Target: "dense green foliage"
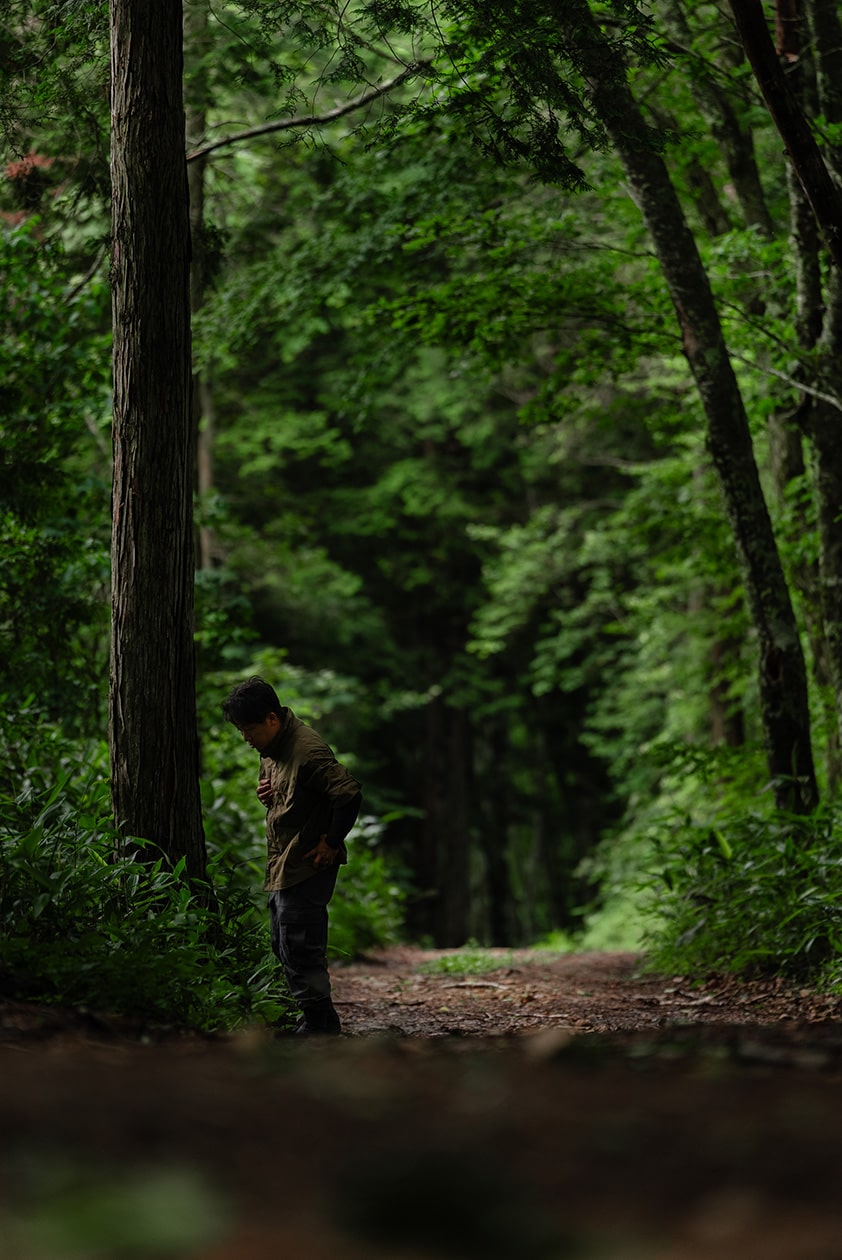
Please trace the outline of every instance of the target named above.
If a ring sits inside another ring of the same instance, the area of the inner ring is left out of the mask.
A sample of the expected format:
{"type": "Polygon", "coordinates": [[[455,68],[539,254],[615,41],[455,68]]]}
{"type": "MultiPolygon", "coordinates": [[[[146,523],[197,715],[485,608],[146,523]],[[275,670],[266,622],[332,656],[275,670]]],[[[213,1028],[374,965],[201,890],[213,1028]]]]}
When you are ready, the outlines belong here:
{"type": "Polygon", "coordinates": [[[0,604],[0,693],[37,691],[47,708],[54,702],[66,723],[81,718],[86,708],[102,711],[101,683],[108,582],[108,452],[107,439],[109,360],[108,339],[103,327],[105,296],[101,282],[74,293],[67,280],[64,253],[59,239],[44,240],[35,217],[0,234],[0,272],[4,277],[0,331],[0,604]]]}
{"type": "MultiPolygon", "coordinates": [[[[61,36],[44,20],[48,5],[22,5],[2,74],[9,163],[0,193],[5,284],[2,315],[0,679],[10,755],[3,772],[4,911],[13,929],[5,974],[22,990],[217,1023],[276,1011],[259,903],[261,841],[252,758],[219,719],[219,701],[234,680],[260,671],[337,749],[365,785],[365,809],[332,913],[332,943],[342,957],[405,932],[440,944],[533,942],[552,934],[598,946],[646,944],[653,962],[673,969],[752,968],[836,980],[838,716],[821,592],[831,553],[819,530],[822,490],[805,410],[812,395],[834,393],[808,338],[804,246],[789,230],[793,193],[775,134],[720,7],[667,2],[650,14],[623,0],[597,7],[605,36],[626,58],[651,145],[664,154],[717,299],[811,672],[812,741],[824,795],[821,816],[797,822],[776,812],[766,765],[756,629],[704,436],[705,419],[664,282],[576,52],[584,8],[540,2],[295,4],[251,0],[212,11],[190,3],[185,85],[187,115],[203,128],[188,147],[309,115],[323,121],[241,138],[201,158],[202,222],[193,235],[201,292],[194,296],[194,354],[204,472],[197,503],[203,560],[196,579],[204,815],[218,910],[205,909],[177,872],[111,861],[102,767],[107,569],[107,316],[101,248],[107,224],[104,119],[80,106],[80,86],[101,81],[104,25],[97,6],[68,6],[61,36]],[[355,95],[406,70],[399,87],[363,109],[329,117],[355,95]],[[759,172],[756,203],[736,176],[729,143],[759,172]],[[58,49],[39,105],[26,69],[58,49]],[[45,718],[43,740],[30,740],[28,711],[45,718]]],[[[824,260],[812,254],[813,295],[832,304],[824,260]]],[[[832,158],[834,127],[821,131],[832,158]]]]}
{"type": "MultiPolygon", "coordinates": [[[[276,963],[269,950],[260,887],[262,845],[242,839],[255,830],[240,807],[241,792],[217,777],[205,780],[211,858],[209,866],[210,900],[206,888],[189,885],[182,863],[174,868],[143,842],[131,857],[122,851],[109,818],[107,750],[101,743],[73,744],[31,710],[19,713],[14,743],[3,746],[5,764],[20,768],[16,795],[4,796],[0,821],[0,858],[5,876],[0,887],[0,918],[5,926],[0,957],[0,991],[19,997],[46,998],[153,1022],[216,1028],[251,1020],[283,1024],[291,1013],[276,963]]],[[[372,819],[362,819],[352,844],[353,862],[332,914],[331,952],[337,960],[391,939],[400,923],[401,890],[388,878],[374,846],[379,829],[372,819]]]]}
{"type": "Polygon", "coordinates": [[[841,980],[840,959],[842,952],[842,844],[837,818],[814,818],[807,828],[798,816],[769,819],[755,814],[718,818],[715,826],[703,826],[688,819],[675,819],[672,828],[652,837],[657,866],[654,878],[666,885],[667,895],[658,887],[654,890],[662,917],[649,954],[649,965],[668,971],[696,972],[729,970],[781,974],[794,978],[811,979],[838,989],[841,980]]]}
{"type": "Polygon", "coordinates": [[[115,835],[108,825],[107,779],[103,778],[102,749],[90,748],[87,772],[80,778],[76,764],[79,748],[61,748],[58,738],[45,738],[45,750],[61,768],[50,790],[34,777],[15,801],[4,806],[0,838],[4,875],[0,904],[6,929],[2,954],[3,989],[19,997],[47,997],[105,1012],[114,1011],[154,1021],[210,1026],[233,1023],[251,1014],[281,1015],[280,1003],[265,954],[265,940],[248,900],[230,889],[223,859],[214,863],[214,873],[223,890],[220,906],[209,909],[188,885],[182,867],[171,870],[161,857],[145,860],[115,854],[115,835]]]}

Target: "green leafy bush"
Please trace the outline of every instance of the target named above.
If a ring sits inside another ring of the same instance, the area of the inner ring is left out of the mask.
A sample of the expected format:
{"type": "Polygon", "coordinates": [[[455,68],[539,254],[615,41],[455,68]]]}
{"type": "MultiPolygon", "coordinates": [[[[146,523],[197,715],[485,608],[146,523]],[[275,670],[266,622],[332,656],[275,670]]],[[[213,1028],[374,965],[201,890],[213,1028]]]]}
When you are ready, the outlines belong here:
{"type": "MultiPolygon", "coordinates": [[[[263,881],[264,840],[253,798],[253,771],[202,783],[208,845],[209,888],[191,886],[181,862],[173,870],[153,846],[137,841],[134,857],[121,850],[110,820],[107,749],[104,744],[82,744],[68,739],[30,703],[0,730],[0,747],[7,772],[0,782],[0,993],[25,999],[75,1005],[150,1022],[211,1029],[232,1027],[244,1021],[285,1023],[293,1017],[281,970],[271,951],[263,881]]],[[[351,857],[331,906],[331,954],[349,958],[396,938],[402,921],[403,894],[378,850],[383,824],[363,816],[348,841],[351,857]]]]}
{"type": "Polygon", "coordinates": [[[336,891],[330,903],[329,955],[349,959],[367,950],[385,946],[398,939],[402,930],[406,892],[391,871],[384,854],[377,850],[384,824],[370,816],[361,816],[347,841],[350,862],[340,872],[336,891]]]}
{"type": "Polygon", "coordinates": [[[0,503],[0,683],[17,696],[31,688],[69,725],[86,732],[100,719],[102,656],[107,653],[109,568],[108,513],[110,474],[108,430],[110,406],[109,291],[104,275],[71,288],[66,277],[71,264],[54,233],[34,216],[16,227],[0,226],[0,503]]]}
{"type": "Polygon", "coordinates": [[[49,788],[29,784],[17,797],[0,799],[0,860],[5,874],[0,887],[0,917],[4,928],[0,945],[0,991],[20,998],[79,1005],[154,1022],[211,1028],[229,1027],[247,1019],[283,1021],[288,1007],[276,964],[269,951],[264,921],[241,891],[229,886],[224,877],[224,854],[211,864],[211,878],[219,893],[215,902],[187,882],[182,862],[173,869],[148,846],[141,845],[141,858],[118,855],[115,835],[107,823],[107,786],[96,764],[84,775],[66,769],[49,788]]]}
{"type": "Polygon", "coordinates": [[[660,920],[648,942],[647,959],[654,968],[685,973],[716,970],[781,975],[831,986],[842,982],[842,830],[837,817],[828,812],[816,817],[744,814],[713,825],[693,825],[687,818],[654,838],[655,866],[652,885],[660,920]]]}

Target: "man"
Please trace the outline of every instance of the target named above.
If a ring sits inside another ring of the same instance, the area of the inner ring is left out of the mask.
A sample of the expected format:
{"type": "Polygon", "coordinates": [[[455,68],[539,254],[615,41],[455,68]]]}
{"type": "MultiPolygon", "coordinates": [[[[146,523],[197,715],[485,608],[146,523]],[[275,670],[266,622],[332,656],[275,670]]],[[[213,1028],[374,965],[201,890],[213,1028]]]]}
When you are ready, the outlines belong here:
{"type": "Polygon", "coordinates": [[[327,963],[328,903],[334,890],[339,866],[348,861],[344,840],[356,820],[362,800],[359,784],[340,763],[326,742],[279,701],[275,690],[260,677],[253,677],[235,687],[222,705],[223,714],[261,756],[257,796],[266,809],[267,859],[265,889],[269,895],[272,948],[282,965],[293,997],[302,1009],[297,1034],[339,1034],[340,1020],[332,1002],[327,963]]]}

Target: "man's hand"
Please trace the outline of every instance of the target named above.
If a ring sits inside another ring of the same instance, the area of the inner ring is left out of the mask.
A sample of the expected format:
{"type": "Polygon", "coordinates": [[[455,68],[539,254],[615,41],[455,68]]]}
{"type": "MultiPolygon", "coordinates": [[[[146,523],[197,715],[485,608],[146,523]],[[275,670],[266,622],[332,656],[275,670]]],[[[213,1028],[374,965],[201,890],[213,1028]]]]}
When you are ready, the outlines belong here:
{"type": "Polygon", "coordinates": [[[256,790],[257,796],[260,802],[267,808],[271,805],[273,797],[271,782],[269,779],[261,779],[256,790]]]}
{"type": "Polygon", "coordinates": [[[322,835],[318,843],[314,848],[303,855],[306,859],[310,859],[315,867],[318,869],[331,866],[336,863],[338,856],[338,849],[327,844],[326,835],[322,835]]]}

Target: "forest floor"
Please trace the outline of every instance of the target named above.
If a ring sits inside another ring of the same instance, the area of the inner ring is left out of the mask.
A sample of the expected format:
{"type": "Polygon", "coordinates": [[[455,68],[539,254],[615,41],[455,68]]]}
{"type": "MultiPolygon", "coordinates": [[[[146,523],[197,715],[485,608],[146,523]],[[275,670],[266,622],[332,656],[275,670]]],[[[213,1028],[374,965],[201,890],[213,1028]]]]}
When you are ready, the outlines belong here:
{"type": "Polygon", "coordinates": [[[554,955],[535,951],[498,951],[466,974],[448,954],[399,947],[333,970],[335,998],[347,1035],[324,1039],[276,1038],[263,1027],[212,1037],[133,1027],[101,1015],[0,1001],[0,1255],[9,1260],[379,1260],[842,1260],[842,1001],[773,982],[745,983],[711,976],[703,983],[642,973],[633,954],[554,955]]]}

